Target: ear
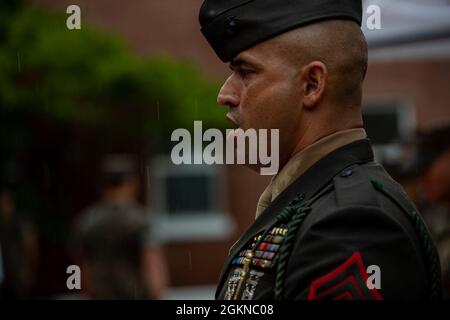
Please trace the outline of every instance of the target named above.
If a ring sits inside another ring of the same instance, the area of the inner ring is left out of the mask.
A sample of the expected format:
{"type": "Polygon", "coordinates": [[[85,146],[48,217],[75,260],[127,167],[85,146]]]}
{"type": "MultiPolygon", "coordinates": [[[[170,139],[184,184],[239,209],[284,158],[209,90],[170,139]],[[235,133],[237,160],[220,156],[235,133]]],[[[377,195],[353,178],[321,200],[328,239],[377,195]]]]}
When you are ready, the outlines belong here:
{"type": "Polygon", "coordinates": [[[328,73],[326,65],[322,62],[318,61],[313,61],[304,67],[302,70],[303,99],[303,104],[305,108],[309,109],[315,107],[321,99],[324,93],[325,88],[327,84],[328,78],[328,73]]]}

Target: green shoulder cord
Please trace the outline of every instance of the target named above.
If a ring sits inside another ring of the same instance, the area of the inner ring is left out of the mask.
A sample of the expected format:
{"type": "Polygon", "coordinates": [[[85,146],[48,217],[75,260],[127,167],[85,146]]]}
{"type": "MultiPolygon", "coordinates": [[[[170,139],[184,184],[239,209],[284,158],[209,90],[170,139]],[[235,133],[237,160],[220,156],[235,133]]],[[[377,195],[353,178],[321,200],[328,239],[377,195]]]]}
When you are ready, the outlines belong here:
{"type": "Polygon", "coordinates": [[[389,192],[385,190],[382,183],[372,178],[369,178],[374,188],[390,199],[392,201],[406,214],[411,221],[420,239],[425,255],[430,286],[429,289],[429,299],[432,300],[442,299],[442,294],[440,270],[440,263],[433,242],[421,217],[415,209],[409,210],[389,192]]]}
{"type": "Polygon", "coordinates": [[[284,295],[284,287],[287,265],[295,238],[298,230],[306,217],[312,209],[312,204],[326,194],[334,190],[334,184],[330,184],[325,187],[309,200],[301,204],[286,207],[277,217],[277,222],[287,224],[287,228],[288,230],[281,244],[278,261],[275,285],[275,300],[282,300],[284,295]]]}
{"type": "MultiPolygon", "coordinates": [[[[334,190],[333,184],[329,184],[308,201],[300,205],[288,206],[277,216],[277,223],[287,223],[288,231],[281,245],[278,262],[275,286],[275,300],[282,300],[284,295],[284,288],[285,276],[288,262],[296,235],[299,228],[306,217],[312,209],[312,204],[326,194],[334,190]]],[[[432,300],[441,299],[442,295],[440,283],[440,266],[438,258],[431,239],[421,218],[415,210],[409,210],[393,196],[385,190],[382,184],[370,177],[370,181],[374,188],[390,199],[405,213],[412,222],[422,244],[426,257],[426,262],[428,270],[430,286],[429,291],[429,298],[432,300]]],[[[264,234],[258,244],[270,230],[270,227],[264,234]]]]}
{"type": "MultiPolygon", "coordinates": [[[[312,209],[312,204],[321,197],[327,193],[331,192],[334,188],[333,184],[330,184],[325,187],[309,200],[302,204],[294,205],[290,205],[283,209],[281,213],[277,215],[276,222],[272,225],[287,224],[287,232],[281,244],[277,268],[275,290],[275,300],[281,300],[283,297],[283,291],[286,268],[293,242],[295,238],[298,229],[307,215],[312,209]]],[[[254,255],[255,251],[270,232],[272,228],[268,227],[265,231],[258,239],[252,248],[250,252],[246,257],[246,263],[244,266],[240,284],[236,290],[234,297],[235,300],[242,294],[243,288],[242,284],[245,280],[254,255]]]]}

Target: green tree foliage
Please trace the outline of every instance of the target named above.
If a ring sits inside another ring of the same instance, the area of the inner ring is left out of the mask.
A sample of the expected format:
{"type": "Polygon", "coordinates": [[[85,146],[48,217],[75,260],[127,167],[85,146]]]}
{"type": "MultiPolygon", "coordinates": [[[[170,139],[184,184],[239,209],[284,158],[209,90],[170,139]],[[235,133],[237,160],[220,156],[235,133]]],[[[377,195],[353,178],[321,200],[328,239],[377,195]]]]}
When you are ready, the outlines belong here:
{"type": "MultiPolygon", "coordinates": [[[[170,136],[173,129],[181,127],[192,129],[194,120],[204,120],[204,127],[224,127],[224,110],[216,106],[215,100],[219,85],[203,77],[193,65],[168,57],[137,57],[115,36],[94,30],[83,21],[82,30],[67,30],[66,25],[67,16],[38,11],[25,6],[18,0],[0,0],[0,183],[12,182],[21,189],[17,194],[18,203],[35,214],[48,238],[64,238],[66,231],[60,214],[71,210],[69,200],[73,191],[64,179],[68,168],[83,172],[93,165],[93,150],[98,146],[132,144],[131,152],[146,150],[149,144],[152,148],[151,153],[165,150],[171,145],[170,136]]],[[[85,182],[91,186],[95,181],[85,182]]]]}
{"type": "Polygon", "coordinates": [[[0,104],[3,111],[12,111],[30,114],[41,114],[61,124],[75,125],[79,124],[111,130],[111,134],[125,132],[129,135],[161,140],[164,144],[171,129],[179,127],[191,128],[193,120],[200,119],[204,121],[206,127],[224,127],[223,111],[215,105],[215,96],[218,90],[218,84],[205,79],[193,66],[168,57],[138,58],[132,54],[116,37],[91,30],[83,25],[82,30],[67,30],[65,23],[66,17],[26,9],[18,12],[5,28],[4,41],[0,48],[0,104]]]}

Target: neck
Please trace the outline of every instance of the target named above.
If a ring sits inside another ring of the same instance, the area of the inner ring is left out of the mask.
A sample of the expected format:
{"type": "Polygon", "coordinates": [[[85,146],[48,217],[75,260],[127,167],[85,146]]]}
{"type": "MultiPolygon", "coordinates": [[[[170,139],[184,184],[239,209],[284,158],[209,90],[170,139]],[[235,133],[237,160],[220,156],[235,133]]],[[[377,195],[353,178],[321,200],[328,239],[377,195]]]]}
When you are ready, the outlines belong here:
{"type": "Polygon", "coordinates": [[[339,126],[318,126],[311,122],[305,127],[304,134],[300,136],[300,137],[291,152],[286,161],[293,157],[295,155],[302,151],[309,146],[326,137],[333,134],[341,131],[353,129],[362,128],[363,127],[362,122],[349,122],[343,123],[339,126]]]}

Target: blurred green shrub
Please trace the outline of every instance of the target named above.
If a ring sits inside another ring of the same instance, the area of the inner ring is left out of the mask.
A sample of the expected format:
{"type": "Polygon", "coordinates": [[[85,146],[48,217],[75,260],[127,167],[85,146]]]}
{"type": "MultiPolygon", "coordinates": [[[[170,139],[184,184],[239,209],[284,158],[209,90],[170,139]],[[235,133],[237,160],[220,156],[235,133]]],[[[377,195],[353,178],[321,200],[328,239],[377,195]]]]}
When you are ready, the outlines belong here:
{"type": "MultiPolygon", "coordinates": [[[[66,15],[38,11],[23,5],[21,0],[0,0],[0,184],[14,183],[19,205],[33,213],[46,237],[52,239],[64,239],[67,235],[67,227],[62,221],[61,213],[73,210],[79,199],[73,196],[74,190],[69,188],[73,181],[66,182],[67,168],[74,168],[80,180],[94,170],[85,159],[93,160],[94,149],[108,145],[130,145],[130,151],[146,152],[149,147],[151,153],[167,150],[170,145],[170,134],[173,129],[181,127],[192,129],[194,120],[203,120],[205,128],[212,127],[224,128],[224,109],[218,108],[215,103],[219,84],[203,77],[195,66],[170,57],[136,57],[116,36],[95,30],[83,23],[82,29],[71,31],[66,28],[66,15]]],[[[95,183],[86,179],[88,187],[95,183]]]]}
{"type": "Polygon", "coordinates": [[[224,111],[215,105],[215,99],[218,89],[218,84],[204,78],[194,66],[169,57],[139,58],[131,53],[117,37],[90,29],[83,24],[82,30],[67,30],[65,20],[67,16],[50,14],[26,8],[15,13],[15,17],[4,20],[8,23],[4,28],[3,41],[0,45],[0,106],[4,112],[12,111],[33,115],[42,115],[60,124],[89,126],[107,130],[113,135],[124,133],[128,136],[161,140],[163,144],[170,138],[169,132],[176,127],[192,128],[193,120],[200,119],[204,121],[204,127],[224,127],[224,111]]]}

